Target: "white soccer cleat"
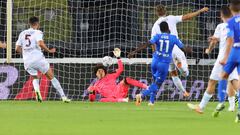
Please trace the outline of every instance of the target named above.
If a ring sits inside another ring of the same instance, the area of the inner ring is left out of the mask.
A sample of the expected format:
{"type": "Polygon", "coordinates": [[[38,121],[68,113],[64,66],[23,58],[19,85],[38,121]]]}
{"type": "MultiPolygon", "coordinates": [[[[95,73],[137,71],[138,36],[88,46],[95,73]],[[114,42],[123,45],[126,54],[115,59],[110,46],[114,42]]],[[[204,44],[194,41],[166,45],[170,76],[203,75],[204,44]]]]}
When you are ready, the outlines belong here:
{"type": "Polygon", "coordinates": [[[66,97],[62,97],[62,101],[65,103],[70,103],[71,101],[71,99],[69,99],[66,97]]]}
{"type": "Polygon", "coordinates": [[[148,105],[149,106],[154,106],[154,103],[149,102],[148,105]]]}
{"type": "Polygon", "coordinates": [[[135,103],[137,106],[141,104],[142,100],[142,96],[141,98],[142,95],[141,94],[137,94],[136,97],[136,103],[135,103]]]}
{"type": "Polygon", "coordinates": [[[230,112],[234,112],[235,111],[235,107],[233,106],[229,106],[228,111],[230,112]]]}
{"type": "Polygon", "coordinates": [[[129,102],[129,98],[123,98],[123,102],[129,102]]]}
{"type": "Polygon", "coordinates": [[[198,106],[200,105],[196,105],[189,103],[187,103],[188,108],[195,111],[196,112],[200,114],[203,114],[203,110],[198,106]]]}

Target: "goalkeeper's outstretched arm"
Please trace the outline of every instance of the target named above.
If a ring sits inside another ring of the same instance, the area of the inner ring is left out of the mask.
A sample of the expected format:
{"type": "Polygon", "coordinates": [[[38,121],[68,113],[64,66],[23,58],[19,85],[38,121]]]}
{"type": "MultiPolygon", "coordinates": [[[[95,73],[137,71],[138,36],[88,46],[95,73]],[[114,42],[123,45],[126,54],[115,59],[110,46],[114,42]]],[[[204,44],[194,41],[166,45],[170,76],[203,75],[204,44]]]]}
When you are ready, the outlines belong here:
{"type": "Polygon", "coordinates": [[[154,45],[152,44],[149,42],[150,43],[141,44],[137,49],[133,51],[128,54],[128,58],[132,58],[134,55],[142,50],[148,48],[146,47],[151,47],[154,45]]]}

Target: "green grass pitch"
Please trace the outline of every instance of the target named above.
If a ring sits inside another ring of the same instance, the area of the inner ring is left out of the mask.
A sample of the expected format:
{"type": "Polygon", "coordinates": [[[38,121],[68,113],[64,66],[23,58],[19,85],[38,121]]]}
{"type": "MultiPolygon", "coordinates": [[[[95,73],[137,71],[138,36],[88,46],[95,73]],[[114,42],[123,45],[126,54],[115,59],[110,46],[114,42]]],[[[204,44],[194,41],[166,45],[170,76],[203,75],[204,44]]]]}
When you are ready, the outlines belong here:
{"type": "Polygon", "coordinates": [[[39,103],[31,101],[0,101],[0,135],[236,135],[240,134],[240,124],[234,123],[235,113],[227,112],[226,109],[222,112],[218,118],[214,118],[210,115],[217,103],[210,103],[202,116],[194,112],[189,110],[186,105],[186,102],[157,102],[154,107],[148,107],[146,102],[139,106],[135,106],[134,102],[128,103],[100,103],[78,102],[74,102],[67,104],[60,102],[51,101],[47,102],[39,103]]]}

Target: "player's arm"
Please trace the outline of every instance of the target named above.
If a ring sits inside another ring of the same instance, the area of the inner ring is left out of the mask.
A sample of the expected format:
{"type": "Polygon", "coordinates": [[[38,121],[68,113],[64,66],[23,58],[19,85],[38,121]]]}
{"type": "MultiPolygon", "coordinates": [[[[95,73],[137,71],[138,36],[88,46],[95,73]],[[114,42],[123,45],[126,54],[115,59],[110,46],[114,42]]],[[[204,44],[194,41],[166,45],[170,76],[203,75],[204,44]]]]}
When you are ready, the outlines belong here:
{"type": "Polygon", "coordinates": [[[227,61],[229,55],[233,44],[234,42],[234,38],[233,40],[234,35],[233,26],[229,21],[228,23],[228,27],[227,25],[228,28],[228,32],[226,42],[226,48],[225,52],[224,57],[220,62],[220,64],[225,65],[227,61]]]}
{"type": "Polygon", "coordinates": [[[49,53],[55,53],[56,51],[56,49],[55,48],[49,49],[46,45],[43,40],[39,40],[38,43],[38,44],[40,47],[40,48],[49,53]]]}
{"type": "Polygon", "coordinates": [[[120,60],[121,50],[118,48],[114,48],[114,51],[113,52],[115,56],[118,60],[118,70],[117,68],[116,73],[112,74],[116,77],[120,76],[124,69],[124,68],[121,58],[120,60]]]}
{"type": "Polygon", "coordinates": [[[218,25],[215,30],[214,35],[208,38],[209,44],[209,46],[205,51],[206,54],[210,54],[211,52],[217,44],[219,41],[221,32],[220,27],[220,25],[218,25]]]}
{"type": "Polygon", "coordinates": [[[155,45],[150,42],[147,43],[139,45],[137,49],[133,51],[128,54],[128,58],[131,58],[139,52],[147,48],[147,47],[151,47],[155,45]]]}
{"type": "Polygon", "coordinates": [[[184,21],[192,19],[194,17],[195,17],[204,12],[206,12],[210,9],[207,7],[205,7],[195,12],[189,13],[182,16],[182,21],[184,21]]]}
{"type": "Polygon", "coordinates": [[[1,41],[0,42],[0,48],[6,48],[6,43],[5,43],[1,41]]]}
{"type": "Polygon", "coordinates": [[[217,44],[219,40],[217,40],[219,39],[213,36],[209,38],[209,42],[210,42],[208,47],[205,51],[206,54],[210,54],[211,52],[217,44]]]}

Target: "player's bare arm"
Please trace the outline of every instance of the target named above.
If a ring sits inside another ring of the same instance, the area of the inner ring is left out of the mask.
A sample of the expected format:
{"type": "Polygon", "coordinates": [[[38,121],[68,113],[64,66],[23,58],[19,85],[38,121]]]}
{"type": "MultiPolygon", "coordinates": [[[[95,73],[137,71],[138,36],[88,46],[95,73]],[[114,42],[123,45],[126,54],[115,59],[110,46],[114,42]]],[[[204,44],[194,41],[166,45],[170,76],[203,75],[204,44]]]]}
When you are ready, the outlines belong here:
{"type": "Polygon", "coordinates": [[[137,55],[137,52],[141,52],[140,51],[147,48],[147,47],[151,47],[154,45],[150,43],[145,43],[147,44],[141,44],[137,49],[133,51],[128,54],[128,58],[132,58],[136,53],[137,55]]]}
{"type": "Polygon", "coordinates": [[[211,37],[209,37],[209,46],[205,51],[206,54],[210,54],[211,52],[217,44],[219,41],[219,39],[213,36],[211,37]]]}
{"type": "Polygon", "coordinates": [[[228,37],[226,43],[227,41],[226,45],[226,49],[224,57],[220,62],[220,64],[225,65],[227,61],[229,55],[233,44],[233,38],[232,37],[228,37]]]}
{"type": "Polygon", "coordinates": [[[197,16],[202,13],[206,12],[210,9],[207,7],[205,7],[195,12],[189,13],[182,16],[182,21],[184,21],[192,19],[192,18],[197,16]]]}
{"type": "Polygon", "coordinates": [[[47,52],[50,53],[55,53],[56,52],[56,48],[53,48],[49,49],[46,45],[43,40],[39,41],[38,40],[38,44],[41,48],[42,49],[47,52]]]}
{"type": "Polygon", "coordinates": [[[0,42],[0,48],[6,48],[6,43],[5,43],[1,41],[0,42]]]}
{"type": "Polygon", "coordinates": [[[17,45],[16,46],[15,51],[18,53],[22,53],[22,49],[21,46],[17,45]]]}

